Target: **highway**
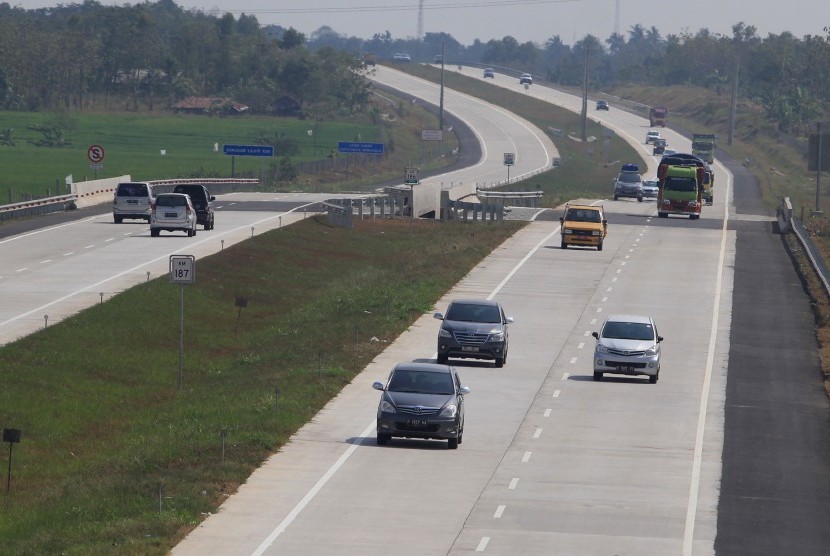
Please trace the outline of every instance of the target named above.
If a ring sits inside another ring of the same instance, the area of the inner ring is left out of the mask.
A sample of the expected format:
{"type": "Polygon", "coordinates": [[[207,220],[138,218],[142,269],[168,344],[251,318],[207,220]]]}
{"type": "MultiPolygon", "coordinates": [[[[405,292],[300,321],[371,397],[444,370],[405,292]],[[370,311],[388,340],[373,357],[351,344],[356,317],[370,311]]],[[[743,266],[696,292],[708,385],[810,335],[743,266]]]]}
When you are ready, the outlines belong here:
{"type": "MultiPolygon", "coordinates": [[[[705,208],[700,220],[657,218],[654,202],[590,200],[604,204],[610,223],[604,251],[559,248],[557,211],[547,211],[495,251],[434,306],[442,311],[454,297],[497,297],[513,318],[509,359],[502,370],[487,362],[457,361],[461,381],[470,387],[464,443],[451,452],[443,442],[393,439],[387,447],[375,445],[376,380],[384,380],[395,362],[434,359],[438,322],[427,312],[391,345],[232,496],[173,550],[175,555],[385,555],[389,554],[604,555],[821,554],[830,540],[823,531],[830,502],[827,449],[815,448],[828,437],[825,400],[816,373],[815,348],[808,303],[762,207],[753,203],[746,174],[737,189],[729,170],[718,161],[715,206],[705,208]],[[664,338],[661,381],[611,376],[594,383],[591,374],[592,337],[607,315],[623,311],[651,314],[664,338]],[[773,313],[785,326],[760,330],[773,313]],[[802,354],[788,348],[796,334],[802,354]]],[[[114,225],[108,213],[0,239],[0,260],[7,261],[0,272],[0,339],[6,341],[49,323],[143,281],[166,273],[169,254],[203,255],[304,217],[303,207],[320,200],[307,195],[267,196],[221,196],[216,229],[190,237],[171,235],[151,241],[146,223],[114,225]]],[[[519,164],[510,175],[531,174],[549,166],[557,151],[543,133],[508,112],[448,91],[444,108],[466,121],[485,144],[483,161],[469,169],[433,179],[486,183],[505,179],[502,152],[517,152],[519,164]]],[[[648,122],[618,109],[596,114],[591,103],[588,112],[640,148],[654,176],[656,160],[643,142],[648,122]]],[[[385,67],[374,78],[436,103],[437,87],[385,67]]],[[[538,85],[522,90],[516,79],[498,75],[485,86],[503,86],[578,110],[578,99],[538,85]]],[[[674,149],[688,148],[688,140],[670,130],[661,130],[674,149]]]]}
{"type": "MultiPolygon", "coordinates": [[[[723,170],[715,206],[706,208],[700,221],[676,218],[658,219],[653,202],[604,201],[611,228],[603,251],[559,248],[558,220],[541,217],[498,249],[435,305],[440,311],[455,297],[495,297],[513,318],[509,362],[500,370],[488,363],[458,362],[462,381],[470,387],[464,443],[454,452],[440,442],[393,440],[386,448],[374,445],[374,416],[379,395],[370,386],[374,380],[384,380],[396,361],[433,359],[438,325],[426,313],[223,505],[175,549],[173,554],[419,554],[714,554],[723,434],[723,417],[736,236],[728,227],[731,179],[723,170]],[[652,314],[665,341],[660,383],[651,385],[643,378],[610,377],[599,384],[591,379],[592,331],[598,330],[604,317],[617,311],[652,314]]],[[[624,128],[633,141],[646,134],[643,122],[614,110],[605,121],[624,128]]]]}

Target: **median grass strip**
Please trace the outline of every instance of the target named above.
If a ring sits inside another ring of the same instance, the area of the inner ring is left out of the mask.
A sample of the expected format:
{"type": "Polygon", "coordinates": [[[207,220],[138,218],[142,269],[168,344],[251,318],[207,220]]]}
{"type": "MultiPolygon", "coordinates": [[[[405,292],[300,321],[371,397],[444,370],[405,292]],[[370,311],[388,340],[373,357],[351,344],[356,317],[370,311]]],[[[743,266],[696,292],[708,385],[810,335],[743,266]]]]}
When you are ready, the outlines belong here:
{"type": "MultiPolygon", "coordinates": [[[[185,287],[185,349],[182,387],[178,388],[179,288],[165,277],[137,286],[54,326],[0,348],[0,420],[4,427],[22,429],[23,441],[14,448],[11,491],[0,495],[4,505],[0,517],[1,554],[163,554],[240,484],[380,352],[491,251],[521,227],[522,223],[472,224],[393,220],[357,221],[352,231],[331,227],[319,216],[257,237],[198,261],[198,283],[185,287]],[[247,299],[247,307],[237,308],[237,298],[247,299]],[[227,439],[222,460],[222,435],[227,439]]],[[[424,345],[425,356],[435,347],[424,345]]]]}

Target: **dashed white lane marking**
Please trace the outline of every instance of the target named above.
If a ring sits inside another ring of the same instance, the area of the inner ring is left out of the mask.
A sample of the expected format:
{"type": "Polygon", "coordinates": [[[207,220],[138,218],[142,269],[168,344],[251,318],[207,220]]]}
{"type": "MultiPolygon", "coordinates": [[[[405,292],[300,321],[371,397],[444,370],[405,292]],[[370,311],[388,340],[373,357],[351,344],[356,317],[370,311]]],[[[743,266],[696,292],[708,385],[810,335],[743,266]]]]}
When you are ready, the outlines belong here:
{"type": "Polygon", "coordinates": [[[552,396],[554,398],[558,398],[560,394],[561,391],[559,390],[555,390],[552,396]]]}
{"type": "MultiPolygon", "coordinates": [[[[630,259],[630,255],[626,255],[625,258],[626,259],[630,259]]],[[[631,251],[633,251],[632,249],[631,251]]]]}
{"type": "Polygon", "coordinates": [[[542,428],[540,427],[536,427],[535,432],[534,430],[533,438],[536,439],[540,438],[542,433],[542,428]]]}
{"type": "Polygon", "coordinates": [[[506,505],[499,505],[496,510],[494,514],[494,518],[496,519],[500,519],[502,517],[503,513],[506,508],[506,505]]]}
{"type": "Polygon", "coordinates": [[[522,463],[526,463],[529,461],[532,454],[532,452],[528,451],[524,453],[522,459],[522,463]]]}
{"type": "Polygon", "coordinates": [[[575,364],[577,361],[577,357],[572,357],[570,360],[570,364],[575,364]]]}
{"type": "Polygon", "coordinates": [[[584,342],[580,342],[577,347],[581,350],[582,349],[584,348],[585,344],[584,342]]]}
{"type": "Polygon", "coordinates": [[[597,314],[598,313],[602,312],[602,307],[598,307],[596,310],[597,314]]]}
{"type": "Polygon", "coordinates": [[[624,262],[623,260],[620,264],[621,266],[625,266],[626,264],[625,260],[624,262]]]}
{"type": "Polygon", "coordinates": [[[591,331],[590,330],[586,330],[584,334],[585,337],[586,335],[586,337],[591,335],[591,331]]]}
{"type": "Polygon", "coordinates": [[[593,318],[595,319],[592,319],[590,323],[591,325],[595,325],[597,321],[597,319],[593,318]]]}
{"type": "Polygon", "coordinates": [[[46,260],[40,261],[40,264],[46,264],[52,262],[51,258],[46,260]]]}
{"type": "Polygon", "coordinates": [[[104,242],[110,242],[115,240],[117,238],[109,238],[104,240],[106,241],[104,242]]]}
{"type": "Polygon", "coordinates": [[[83,248],[87,249],[90,249],[95,247],[95,245],[88,245],[83,248]]]}
{"type": "Polygon", "coordinates": [[[476,552],[484,552],[490,539],[490,537],[482,537],[477,547],[476,548],[476,552]]]}
{"type": "Polygon", "coordinates": [[[608,293],[610,293],[613,289],[612,287],[608,287],[606,291],[608,293]]]}
{"type": "Polygon", "coordinates": [[[70,256],[74,254],[74,252],[66,252],[68,253],[64,253],[63,256],[70,256]]]}
{"type": "Polygon", "coordinates": [[[619,277],[613,277],[612,280],[612,282],[616,282],[618,278],[619,277]]]}
{"type": "Polygon", "coordinates": [[[602,303],[607,302],[608,298],[609,297],[603,297],[601,300],[602,303]]]}
{"type": "Polygon", "coordinates": [[[622,269],[617,269],[616,272],[618,274],[622,272],[622,269]]]}
{"type": "Polygon", "coordinates": [[[550,416],[552,409],[550,408],[546,408],[544,412],[544,417],[548,418],[550,416]]]}
{"type": "Polygon", "coordinates": [[[28,267],[24,267],[22,268],[18,269],[14,272],[23,272],[29,269],[28,267]]]}
{"type": "Polygon", "coordinates": [[[563,380],[563,381],[568,379],[570,375],[570,373],[566,373],[568,372],[564,373],[563,374],[561,380],[563,380]]]}
{"type": "Polygon", "coordinates": [[[519,478],[512,478],[508,486],[508,489],[511,490],[515,490],[516,487],[519,481],[519,478]]]}

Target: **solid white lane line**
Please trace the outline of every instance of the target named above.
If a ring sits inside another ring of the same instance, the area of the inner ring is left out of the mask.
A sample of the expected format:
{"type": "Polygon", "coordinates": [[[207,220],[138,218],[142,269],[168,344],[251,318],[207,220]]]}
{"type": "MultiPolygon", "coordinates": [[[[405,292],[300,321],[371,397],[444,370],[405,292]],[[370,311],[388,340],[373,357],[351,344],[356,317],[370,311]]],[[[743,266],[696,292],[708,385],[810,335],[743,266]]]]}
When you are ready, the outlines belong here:
{"type": "Polygon", "coordinates": [[[311,501],[349,458],[363,442],[363,441],[372,431],[376,429],[377,423],[374,419],[367,428],[362,432],[360,441],[351,445],[329,469],[306,494],[302,499],[291,511],[285,518],[266,538],[252,554],[252,556],[261,556],[285,530],[311,501]]]}
{"type": "MultiPolygon", "coordinates": [[[[719,314],[721,303],[721,291],[722,287],[727,236],[729,221],[728,204],[725,204],[721,234],[721,241],[711,324],[706,364],[699,408],[692,472],[689,490],[689,499],[687,509],[682,551],[683,556],[692,556],[694,541],[694,532],[699,495],[703,448],[708,405],[714,361],[716,340],[719,324],[719,314]]],[[[726,184],[726,198],[728,199],[731,182],[731,177],[726,184]]]]}

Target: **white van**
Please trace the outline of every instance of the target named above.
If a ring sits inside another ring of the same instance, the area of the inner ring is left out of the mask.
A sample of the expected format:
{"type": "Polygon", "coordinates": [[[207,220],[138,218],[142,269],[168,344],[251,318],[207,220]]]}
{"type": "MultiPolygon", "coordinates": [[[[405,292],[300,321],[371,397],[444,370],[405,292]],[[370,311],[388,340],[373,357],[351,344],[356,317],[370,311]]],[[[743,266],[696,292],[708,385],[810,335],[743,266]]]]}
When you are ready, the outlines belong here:
{"type": "Polygon", "coordinates": [[[123,219],[143,219],[149,222],[151,214],[151,207],[155,197],[152,185],[147,182],[123,182],[118,184],[114,194],[113,209],[113,217],[116,224],[121,223],[123,219]]]}

